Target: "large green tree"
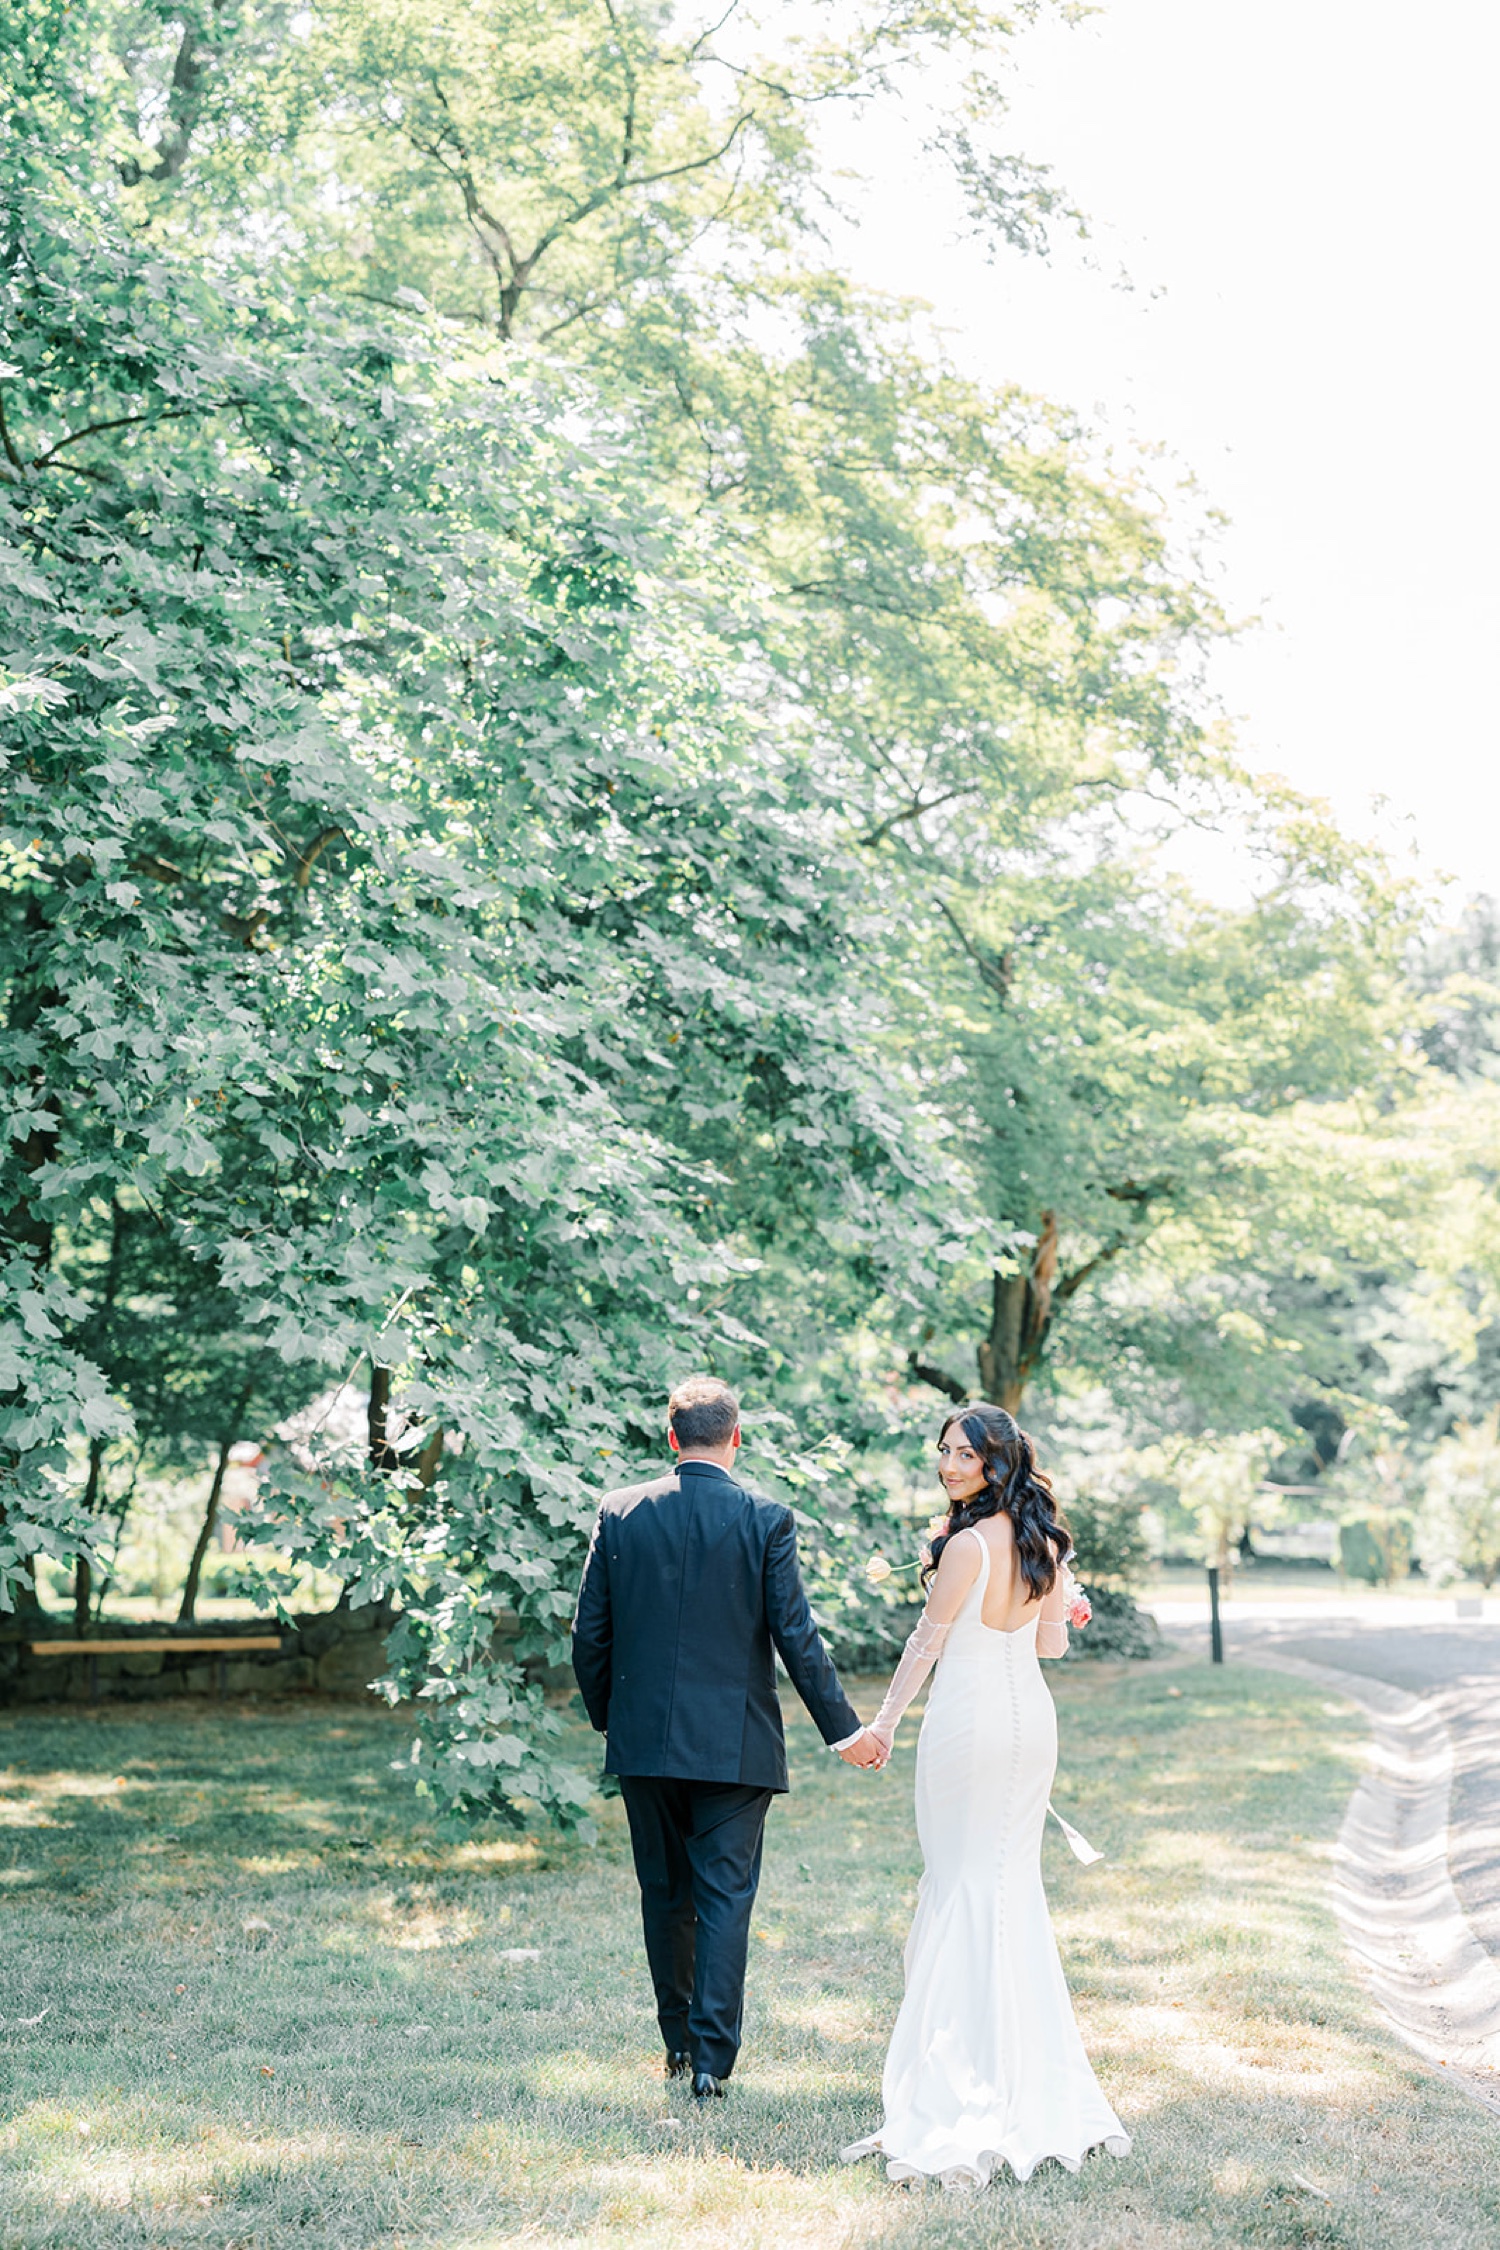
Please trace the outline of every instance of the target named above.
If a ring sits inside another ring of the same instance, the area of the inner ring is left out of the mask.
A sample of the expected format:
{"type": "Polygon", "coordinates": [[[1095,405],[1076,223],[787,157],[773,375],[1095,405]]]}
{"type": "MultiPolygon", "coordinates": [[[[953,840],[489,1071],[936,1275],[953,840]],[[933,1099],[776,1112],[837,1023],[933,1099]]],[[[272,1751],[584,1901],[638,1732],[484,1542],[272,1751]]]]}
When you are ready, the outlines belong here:
{"type": "Polygon", "coordinates": [[[911,1182],[901,1113],[868,1063],[858,882],[794,736],[778,743],[722,684],[755,662],[708,544],[658,508],[604,437],[590,396],[464,365],[456,338],[413,321],[305,326],[272,301],[98,232],[45,175],[15,183],[6,208],[2,663],[10,685],[4,887],[10,1141],[3,1199],[18,1308],[2,1410],[9,1572],[38,1549],[87,1552],[94,1528],[66,1441],[110,1436],[148,1386],[120,1332],[187,1305],[194,1266],[234,1320],[212,1352],[272,1355],[311,1389],[362,1379],[372,1402],[362,1460],[324,1465],[303,1494],[302,1544],[333,1555],[359,1594],[402,1599],[408,1684],[449,1680],[453,1771],[478,1794],[576,1803],[583,1787],[521,1749],[544,1717],[520,1667],[555,1652],[588,1485],[603,1460],[650,1443],[665,1372],[754,1334],[756,1265],[773,1228],[784,1255],[891,1276],[917,1252],[891,1192],[911,1182]],[[396,1393],[433,1445],[425,1474],[409,1477],[383,1423],[396,1393]],[[500,1614],[520,1620],[508,1658],[492,1645],[500,1614]],[[142,1218],[120,1275],[121,1210],[142,1218]],[[698,541],[693,581],[667,567],[698,541]]]}
{"type": "Polygon", "coordinates": [[[914,308],[855,288],[826,259],[818,227],[831,190],[817,135],[820,114],[941,67],[963,94],[934,114],[930,138],[966,183],[976,226],[1035,247],[1063,215],[1055,187],[1007,147],[999,73],[1012,38],[1037,9],[853,7],[802,30],[735,11],[698,22],[638,5],[397,0],[390,8],[252,6],[204,14],[97,0],[87,74],[74,39],[58,43],[55,78],[97,114],[95,172],[130,222],[166,244],[217,227],[227,242],[273,243],[277,271],[298,294],[436,307],[526,358],[537,351],[582,367],[684,506],[712,515],[760,594],[757,639],[779,682],[782,723],[806,726],[855,835],[872,844],[957,811],[978,841],[1024,846],[1060,814],[1137,790],[1195,786],[1212,767],[1192,689],[1198,653],[1220,622],[1202,580],[1148,487],[1123,464],[1100,465],[1090,436],[1071,417],[1005,386],[984,388],[948,369],[914,308]]]}
{"type": "MultiPolygon", "coordinates": [[[[1058,1359],[1071,1377],[1162,1400],[1174,1387],[1219,1419],[1255,1427],[1314,1376],[1324,1338],[1317,1291],[1363,1271],[1372,1253],[1398,1254],[1391,1213],[1412,1173],[1392,1170],[1380,1110],[1407,1102],[1415,1063],[1401,1041],[1409,1004],[1400,971],[1414,901],[1327,825],[1269,799],[1257,824],[1267,866],[1258,895],[1242,906],[1209,907],[1139,848],[995,873],[949,909],[966,915],[961,952],[932,950],[931,1055],[991,1225],[955,1277],[954,1295],[911,1361],[924,1378],[956,1398],[980,1390],[1016,1410],[1030,1385],[1058,1359]],[[1333,1107],[1352,1085],[1365,1089],[1365,1111],[1333,1107]]],[[[1345,1355],[1330,1330],[1322,1372],[1345,1355]]]]}

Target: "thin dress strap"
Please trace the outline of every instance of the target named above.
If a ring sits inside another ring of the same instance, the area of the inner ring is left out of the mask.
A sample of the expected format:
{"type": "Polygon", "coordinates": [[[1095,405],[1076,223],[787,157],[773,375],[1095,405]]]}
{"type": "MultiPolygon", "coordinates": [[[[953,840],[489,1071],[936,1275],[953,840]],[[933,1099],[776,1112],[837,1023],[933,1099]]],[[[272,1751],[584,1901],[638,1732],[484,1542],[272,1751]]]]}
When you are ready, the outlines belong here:
{"type": "Polygon", "coordinates": [[[964,1527],[963,1535],[973,1536],[979,1545],[981,1552],[981,1565],[980,1574],[968,1599],[973,1600],[976,1594],[981,1607],[987,1587],[990,1565],[990,1558],[988,1542],[974,1525],[964,1527]]]}

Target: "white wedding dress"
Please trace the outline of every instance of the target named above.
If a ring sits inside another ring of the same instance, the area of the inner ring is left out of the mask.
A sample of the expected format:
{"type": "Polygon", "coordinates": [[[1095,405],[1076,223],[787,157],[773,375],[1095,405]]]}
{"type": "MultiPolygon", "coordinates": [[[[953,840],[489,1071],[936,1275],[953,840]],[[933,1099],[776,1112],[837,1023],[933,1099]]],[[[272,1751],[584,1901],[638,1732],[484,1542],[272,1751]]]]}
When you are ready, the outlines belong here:
{"type": "Polygon", "coordinates": [[[1023,2182],[1049,2157],[1073,2171],[1096,2145],[1123,2157],[1132,2145],[1096,2080],[1076,2024],[1049,1917],[1041,1875],[1041,1842],[1056,1761],[1056,1713],[1036,1656],[1037,1617],[1008,1633],[983,1624],[981,1613],[989,1574],[989,1546],[975,1531],[982,1555],[979,1575],[950,1626],[928,1700],[918,1749],[915,1806],[925,1869],[905,1954],[906,1987],[883,2072],[884,2119],[879,2131],[842,2151],[846,2162],[879,2152],[893,2181],[935,2176],[949,2186],[983,2185],[1004,2164],[1023,2182]]]}

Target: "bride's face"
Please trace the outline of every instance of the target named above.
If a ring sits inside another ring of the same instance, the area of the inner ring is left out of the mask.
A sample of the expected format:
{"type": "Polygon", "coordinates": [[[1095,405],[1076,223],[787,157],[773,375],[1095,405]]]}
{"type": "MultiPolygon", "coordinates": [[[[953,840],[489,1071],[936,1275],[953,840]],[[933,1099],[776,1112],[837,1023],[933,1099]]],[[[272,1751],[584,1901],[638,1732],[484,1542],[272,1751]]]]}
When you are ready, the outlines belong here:
{"type": "Polygon", "coordinates": [[[982,1460],[965,1435],[961,1424],[955,1423],[943,1435],[938,1444],[938,1466],[939,1476],[951,1505],[961,1504],[983,1490],[985,1480],[982,1460]]]}

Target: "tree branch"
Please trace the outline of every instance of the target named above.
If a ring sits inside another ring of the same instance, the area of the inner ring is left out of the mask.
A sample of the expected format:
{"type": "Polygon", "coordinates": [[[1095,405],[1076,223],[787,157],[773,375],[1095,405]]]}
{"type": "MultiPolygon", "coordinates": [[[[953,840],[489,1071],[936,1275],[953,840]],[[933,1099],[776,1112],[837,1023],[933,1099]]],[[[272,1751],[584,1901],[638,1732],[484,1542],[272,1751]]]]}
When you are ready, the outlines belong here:
{"type": "Polygon", "coordinates": [[[338,825],[331,825],[320,833],[302,856],[298,864],[295,880],[297,889],[303,890],[307,888],[318,860],[328,844],[340,838],[348,841],[345,829],[338,825]]]}
{"type": "Polygon", "coordinates": [[[112,480],[105,471],[86,464],[66,461],[59,461],[53,465],[59,471],[78,475],[97,482],[108,483],[112,480]]]}
{"type": "MultiPolygon", "coordinates": [[[[897,594],[883,595],[872,589],[852,586],[843,579],[831,577],[791,582],[788,587],[789,592],[798,596],[816,596],[836,600],[849,609],[863,609],[885,616],[912,618],[922,614],[917,605],[897,594]]],[[[858,473],[859,464],[854,464],[854,472],[858,473]]]]}
{"type": "Polygon", "coordinates": [[[524,280],[544,254],[567,229],[578,224],[616,195],[631,190],[650,186],[706,169],[727,155],[741,131],[753,121],[755,112],[746,110],[738,116],[721,146],[697,158],[653,172],[624,178],[616,177],[565,212],[540,236],[517,270],[524,280]]]}
{"type": "Polygon", "coordinates": [[[912,1349],[907,1356],[907,1366],[914,1377],[934,1388],[955,1403],[965,1403],[973,1396],[972,1391],[943,1369],[920,1360],[916,1351],[912,1349]]]}
{"type": "Polygon", "coordinates": [[[130,862],[132,872],[141,874],[152,880],[168,884],[175,884],[185,879],[184,872],[180,867],[156,854],[147,852],[136,856],[130,862]]]}
{"type": "Polygon", "coordinates": [[[624,187],[634,150],[637,106],[637,85],[626,44],[612,0],[604,0],[605,11],[619,41],[620,59],[626,82],[626,104],[622,122],[621,153],[616,172],[616,187],[624,187]]]}
{"type": "MultiPolygon", "coordinates": [[[[600,309],[601,305],[608,301],[603,297],[595,297],[574,305],[572,310],[539,332],[540,340],[547,341],[563,332],[580,319],[584,319],[600,309]]],[[[531,294],[544,297],[554,293],[535,289],[531,294]]]]}
{"type": "MultiPolygon", "coordinates": [[[[201,115],[206,84],[216,58],[211,45],[199,46],[197,26],[185,27],[175,58],[168,101],[169,129],[156,145],[156,162],[145,171],[134,159],[128,159],[118,167],[123,184],[134,187],[144,176],[158,182],[179,177],[189,153],[192,138],[201,115]]],[[[223,0],[212,0],[213,13],[217,15],[223,0]]]]}
{"type": "Polygon", "coordinates": [[[24,470],[25,464],[15,448],[10,435],[3,408],[3,399],[0,399],[0,445],[3,449],[6,458],[12,466],[19,470],[24,470]]]}
{"type": "MultiPolygon", "coordinates": [[[[419,309],[396,298],[349,287],[343,293],[355,301],[365,302],[409,314],[419,309]]],[[[463,308],[453,308],[433,305],[428,308],[439,318],[459,320],[489,328],[492,324],[488,316],[463,308]]]]}
{"type": "Polygon", "coordinates": [[[909,806],[889,816],[874,828],[858,839],[860,846],[873,848],[900,827],[916,820],[946,804],[976,793],[978,784],[954,788],[933,799],[922,800],[918,794],[909,806]]]}
{"type": "MultiPolygon", "coordinates": [[[[609,180],[567,208],[538,236],[527,253],[519,254],[506,226],[485,204],[476,183],[470,157],[440,82],[432,75],[432,89],[447,121],[442,137],[423,139],[409,129],[404,134],[410,145],[441,169],[463,196],[466,217],[496,280],[500,297],[500,334],[508,340],[512,333],[514,318],[537,265],[561,236],[618,196],[709,168],[726,156],[743,130],[754,120],[754,110],[741,111],[720,146],[699,157],[632,177],[629,170],[636,139],[636,92],[634,75],[622,41],[621,54],[627,89],[619,159],[609,180]],[[452,162],[442,144],[445,137],[459,159],[452,162]],[[486,231],[499,247],[499,255],[486,237],[486,231]]],[[[612,24],[619,28],[612,0],[603,0],[612,24]]]]}
{"type": "Polygon", "coordinates": [[[956,915],[946,902],[940,902],[940,911],[956,934],[963,949],[974,964],[982,982],[1003,1002],[1008,1002],[1015,969],[1014,950],[1008,947],[1000,954],[971,938],[956,915]]]}
{"type": "MultiPolygon", "coordinates": [[[[33,457],[30,465],[34,470],[48,465],[65,449],[91,436],[122,428],[157,422],[164,419],[184,418],[201,410],[197,406],[160,407],[152,411],[108,419],[68,434],[43,454],[33,457]]],[[[230,400],[222,403],[234,405],[242,402],[230,400]]]]}
{"type": "Polygon", "coordinates": [[[687,51],[684,60],[690,66],[696,59],[709,40],[726,24],[731,16],[737,11],[739,0],[731,0],[722,15],[714,22],[704,28],[687,51]]]}
{"type": "Polygon", "coordinates": [[[1117,1234],[1098,1252],[1081,1266],[1057,1282],[1052,1293],[1054,1302],[1066,1301],[1097,1271],[1121,1252],[1127,1245],[1129,1237],[1124,1234],[1117,1234]]]}
{"type": "MultiPolygon", "coordinates": [[[[518,261],[505,223],[487,210],[479,194],[460,136],[453,130],[453,141],[462,162],[452,163],[439,143],[427,142],[409,132],[406,137],[413,148],[438,166],[458,189],[463,201],[465,215],[481,252],[494,277],[500,300],[500,334],[508,340],[520,291],[517,281],[518,261]]],[[[447,104],[440,87],[434,86],[439,101],[446,111],[447,104]]]]}

